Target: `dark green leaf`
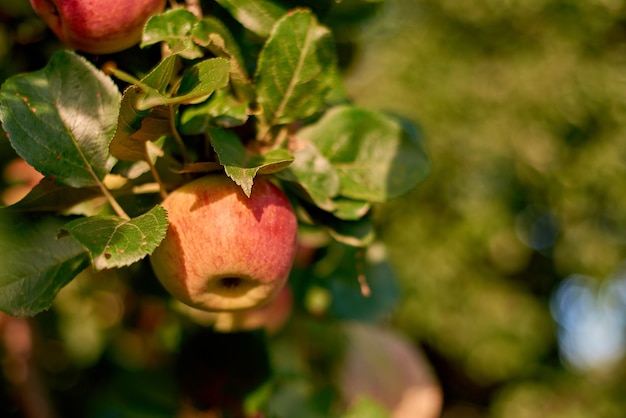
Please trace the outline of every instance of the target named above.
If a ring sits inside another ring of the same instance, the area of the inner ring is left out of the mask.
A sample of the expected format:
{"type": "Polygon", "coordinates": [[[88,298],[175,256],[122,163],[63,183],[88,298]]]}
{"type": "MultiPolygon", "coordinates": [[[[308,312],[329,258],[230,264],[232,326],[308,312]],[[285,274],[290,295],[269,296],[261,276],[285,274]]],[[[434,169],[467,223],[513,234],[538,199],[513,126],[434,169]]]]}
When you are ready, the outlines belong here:
{"type": "Polygon", "coordinates": [[[330,236],[338,242],[355,247],[364,247],[370,244],[373,240],[375,236],[375,230],[369,215],[367,214],[355,220],[347,220],[341,219],[333,214],[323,210],[316,206],[308,202],[300,201],[300,203],[309,215],[312,222],[326,229],[330,236]]]}
{"type": "Polygon", "coordinates": [[[343,320],[369,321],[373,322],[382,320],[391,314],[399,301],[399,290],[395,275],[386,257],[384,245],[378,243],[374,243],[365,249],[351,247],[340,245],[333,246],[332,251],[337,253],[332,256],[343,255],[337,267],[331,274],[324,278],[332,296],[328,312],[334,316],[343,320]]]}
{"type": "Polygon", "coordinates": [[[195,44],[193,39],[190,35],[193,26],[198,22],[198,18],[194,14],[183,8],[175,8],[167,10],[163,13],[152,16],[146,24],[140,46],[144,47],[161,42],[166,42],[171,48],[182,56],[189,59],[200,58],[203,54],[202,50],[195,44]]]}
{"type": "Polygon", "coordinates": [[[336,218],[331,218],[325,219],[323,225],[328,231],[332,238],[341,243],[356,247],[364,247],[370,244],[375,237],[375,231],[372,223],[370,217],[362,217],[361,219],[353,221],[347,221],[336,218]]]}
{"type": "Polygon", "coordinates": [[[210,128],[209,133],[211,137],[211,142],[219,158],[220,163],[224,166],[226,174],[241,187],[245,194],[249,197],[253,186],[254,178],[257,174],[271,174],[281,170],[288,166],[294,160],[289,152],[283,149],[276,149],[266,153],[262,154],[253,153],[246,149],[238,137],[231,131],[218,128],[210,128]]]}
{"type": "Polygon", "coordinates": [[[101,190],[97,187],[81,188],[77,189],[59,185],[49,179],[44,178],[21,200],[15,204],[6,208],[5,211],[18,212],[61,212],[81,202],[102,196],[101,190]]]}
{"type": "Polygon", "coordinates": [[[287,9],[273,1],[263,0],[216,0],[220,5],[229,11],[229,13],[247,29],[256,34],[262,37],[268,37],[276,21],[286,13],[287,9]]]}
{"type": "Polygon", "coordinates": [[[380,113],[356,107],[346,106],[337,106],[329,111],[315,124],[301,130],[298,134],[298,138],[312,142],[331,163],[341,178],[341,195],[354,199],[372,202],[381,202],[402,195],[415,187],[426,176],[428,169],[428,161],[417,138],[411,137],[410,132],[397,120],[380,113]]]}
{"type": "Polygon", "coordinates": [[[189,69],[183,76],[177,95],[170,100],[170,103],[194,103],[205,100],[214,91],[227,85],[228,81],[230,65],[227,59],[220,58],[215,58],[202,61],[189,69]]]}
{"type": "Polygon", "coordinates": [[[112,80],[83,58],[69,51],[60,51],[54,54],[46,67],[36,72],[19,74],[7,80],[0,91],[0,118],[11,143],[19,155],[44,175],[55,178],[58,183],[78,188],[96,185],[110,170],[112,163],[108,149],[108,145],[114,133],[120,101],[120,94],[112,80]]]}
{"type": "Polygon", "coordinates": [[[319,111],[335,81],[334,74],[336,70],[334,41],[329,30],[318,23],[314,15],[306,10],[295,10],[284,17],[277,23],[259,57],[256,78],[257,99],[262,109],[261,119],[262,123],[262,133],[273,126],[281,124],[287,124],[308,117],[319,111]]]}
{"type": "Polygon", "coordinates": [[[204,133],[210,125],[226,128],[240,126],[246,122],[248,118],[248,105],[239,101],[225,89],[221,89],[216,91],[206,102],[196,106],[190,106],[182,111],[180,121],[180,133],[187,135],[195,135],[204,133]]]}
{"type": "Polygon", "coordinates": [[[151,253],[158,246],[165,236],[167,229],[167,213],[162,206],[156,205],[152,210],[135,218],[128,220],[113,216],[97,216],[77,219],[66,224],[64,229],[89,251],[93,267],[97,270],[126,266],[138,261],[151,253]]]}
{"type": "Polygon", "coordinates": [[[11,217],[4,211],[0,211],[0,264],[2,268],[0,274],[0,311],[19,316],[31,316],[49,308],[60,290],[89,265],[89,259],[83,247],[69,236],[57,238],[58,231],[66,221],[62,218],[50,217],[38,219],[24,219],[11,217]]]}

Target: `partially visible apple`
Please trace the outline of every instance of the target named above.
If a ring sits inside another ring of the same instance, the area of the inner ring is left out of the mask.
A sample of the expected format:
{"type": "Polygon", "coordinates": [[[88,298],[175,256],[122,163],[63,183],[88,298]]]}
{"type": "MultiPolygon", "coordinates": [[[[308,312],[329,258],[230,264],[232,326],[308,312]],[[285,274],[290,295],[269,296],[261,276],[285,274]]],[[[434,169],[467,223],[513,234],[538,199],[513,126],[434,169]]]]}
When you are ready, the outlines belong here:
{"type": "Polygon", "coordinates": [[[285,285],[276,296],[267,304],[260,307],[239,311],[220,312],[216,313],[216,319],[213,327],[218,331],[223,332],[248,331],[258,329],[264,329],[269,335],[273,335],[280,331],[286,323],[291,314],[293,305],[293,295],[291,290],[288,285],[285,285]]]}
{"type": "Polygon", "coordinates": [[[297,246],[297,220],[291,204],[282,191],[269,180],[261,176],[255,178],[250,198],[246,196],[240,187],[224,174],[212,174],[192,181],[170,193],[161,205],[168,211],[169,228],[166,237],[149,258],[155,274],[163,285],[175,298],[192,307],[209,311],[243,310],[262,306],[270,302],[284,286],[291,270],[297,246]]]}
{"type": "Polygon", "coordinates": [[[36,13],[42,18],[60,40],[72,47],[93,54],[107,54],[122,51],[138,43],[141,39],[143,27],[150,17],[163,11],[167,0],[30,0],[31,5],[36,13]]]}
{"type": "Polygon", "coordinates": [[[379,326],[355,323],[346,323],[346,329],[348,345],[339,375],[340,388],[348,405],[362,396],[368,397],[389,409],[391,418],[440,418],[443,402],[442,391],[433,374],[429,364],[420,351],[394,331],[379,326]]]}
{"type": "Polygon", "coordinates": [[[15,158],[6,165],[3,172],[3,177],[9,186],[0,194],[0,204],[11,205],[18,202],[24,197],[43,179],[43,175],[37,171],[24,160],[20,158],[15,158]]]}

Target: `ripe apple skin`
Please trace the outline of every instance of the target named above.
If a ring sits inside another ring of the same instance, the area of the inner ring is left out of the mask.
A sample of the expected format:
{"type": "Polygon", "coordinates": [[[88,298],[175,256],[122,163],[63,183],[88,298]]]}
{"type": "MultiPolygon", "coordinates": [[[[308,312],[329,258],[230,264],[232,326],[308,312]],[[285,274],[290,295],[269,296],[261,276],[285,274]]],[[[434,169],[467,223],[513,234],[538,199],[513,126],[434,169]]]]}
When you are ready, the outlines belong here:
{"type": "Polygon", "coordinates": [[[339,384],[344,397],[348,403],[354,402],[361,396],[365,395],[378,402],[389,410],[391,418],[438,418],[441,414],[443,402],[443,394],[427,360],[420,351],[399,334],[388,328],[364,323],[345,323],[348,344],[343,364],[339,372],[339,384]]]}
{"type": "Polygon", "coordinates": [[[107,54],[122,51],[138,43],[141,39],[143,27],[149,18],[155,14],[162,12],[165,8],[166,0],[30,0],[31,5],[35,12],[42,18],[60,40],[72,47],[93,54],[107,54]]]}
{"type": "Polygon", "coordinates": [[[162,284],[175,298],[192,307],[208,311],[227,311],[248,309],[265,305],[283,288],[289,275],[297,246],[297,220],[291,204],[283,192],[266,178],[256,176],[251,196],[247,197],[239,186],[224,174],[212,174],[192,181],[170,193],[161,205],[168,211],[169,226],[166,237],[149,258],[156,276],[162,284]]]}

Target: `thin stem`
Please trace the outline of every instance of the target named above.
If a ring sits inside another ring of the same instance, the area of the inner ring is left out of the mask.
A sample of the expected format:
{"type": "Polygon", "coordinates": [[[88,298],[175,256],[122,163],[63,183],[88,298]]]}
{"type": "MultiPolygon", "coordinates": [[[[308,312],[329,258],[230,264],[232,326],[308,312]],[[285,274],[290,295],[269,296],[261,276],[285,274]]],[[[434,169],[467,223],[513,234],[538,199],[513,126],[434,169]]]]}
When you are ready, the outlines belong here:
{"type": "Polygon", "coordinates": [[[147,141],[145,145],[146,161],[149,166],[152,175],[159,186],[159,192],[163,200],[167,197],[167,192],[158,172],[149,155],[148,150],[148,144],[147,141]]]}
{"type": "Polygon", "coordinates": [[[183,140],[178,131],[176,127],[175,118],[176,114],[175,111],[175,105],[169,105],[170,116],[169,120],[171,133],[180,150],[183,161],[186,164],[188,161],[188,157],[186,148],[183,140]]]}
{"type": "Polygon", "coordinates": [[[114,62],[108,62],[102,67],[102,71],[117,78],[122,81],[126,82],[130,84],[138,86],[141,90],[146,91],[155,90],[138,79],[132,75],[125,72],[117,68],[114,62]]]}
{"type": "Polygon", "coordinates": [[[101,181],[98,181],[98,185],[100,188],[103,194],[117,215],[122,218],[126,220],[130,220],[130,217],[119,204],[115,199],[111,193],[101,181]]]}

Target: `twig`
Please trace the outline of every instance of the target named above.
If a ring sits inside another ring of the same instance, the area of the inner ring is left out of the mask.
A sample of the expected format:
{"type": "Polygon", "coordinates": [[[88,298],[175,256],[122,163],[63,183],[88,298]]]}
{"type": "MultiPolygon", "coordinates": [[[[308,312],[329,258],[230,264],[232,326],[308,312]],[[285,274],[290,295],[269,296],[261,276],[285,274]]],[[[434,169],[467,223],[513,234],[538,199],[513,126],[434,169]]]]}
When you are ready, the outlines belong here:
{"type": "Polygon", "coordinates": [[[148,148],[149,145],[147,141],[145,144],[146,161],[149,166],[152,175],[159,186],[159,192],[163,200],[167,197],[167,192],[159,174],[149,155],[148,148]]]}
{"type": "Polygon", "coordinates": [[[176,127],[175,119],[176,113],[175,109],[175,105],[169,104],[170,115],[170,119],[169,117],[171,132],[173,137],[179,148],[184,164],[188,163],[188,158],[186,148],[183,140],[178,131],[176,127]]]}

